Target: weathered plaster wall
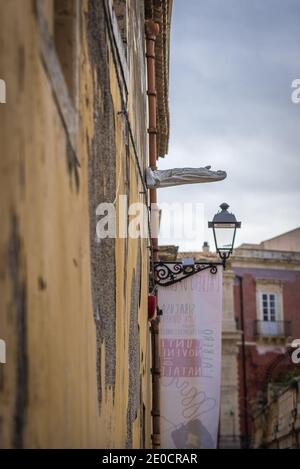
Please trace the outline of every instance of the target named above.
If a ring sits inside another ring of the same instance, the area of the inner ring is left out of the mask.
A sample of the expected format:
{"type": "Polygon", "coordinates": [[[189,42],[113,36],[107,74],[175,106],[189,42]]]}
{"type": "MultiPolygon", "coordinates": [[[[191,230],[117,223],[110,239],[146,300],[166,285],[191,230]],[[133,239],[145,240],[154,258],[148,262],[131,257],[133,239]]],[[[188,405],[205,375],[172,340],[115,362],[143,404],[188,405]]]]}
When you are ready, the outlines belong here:
{"type": "MultiPolygon", "coordinates": [[[[3,366],[0,384],[0,447],[101,447],[150,446],[151,422],[150,344],[147,317],[148,261],[147,240],[107,240],[96,243],[96,206],[102,201],[113,202],[117,188],[120,194],[127,193],[131,201],[142,201],[141,186],[124,116],[118,113],[122,110],[117,69],[107,28],[103,1],[83,0],[79,2],[79,21],[80,41],[78,53],[79,88],[78,115],[64,98],[65,87],[56,71],[53,48],[43,33],[46,23],[50,36],[53,29],[53,0],[40,1],[45,22],[39,20],[35,1],[0,0],[0,75],[7,83],[7,103],[0,107],[0,191],[1,217],[0,248],[0,337],[7,342],[7,363],[3,366]]],[[[142,167],[147,165],[143,2],[130,1],[130,18],[134,34],[128,41],[129,80],[128,99],[129,119],[132,125],[142,167]]]]}
{"type": "Polygon", "coordinates": [[[280,449],[300,449],[300,415],[299,411],[300,405],[300,380],[298,378],[277,397],[269,401],[255,418],[253,424],[253,448],[280,449]]]}

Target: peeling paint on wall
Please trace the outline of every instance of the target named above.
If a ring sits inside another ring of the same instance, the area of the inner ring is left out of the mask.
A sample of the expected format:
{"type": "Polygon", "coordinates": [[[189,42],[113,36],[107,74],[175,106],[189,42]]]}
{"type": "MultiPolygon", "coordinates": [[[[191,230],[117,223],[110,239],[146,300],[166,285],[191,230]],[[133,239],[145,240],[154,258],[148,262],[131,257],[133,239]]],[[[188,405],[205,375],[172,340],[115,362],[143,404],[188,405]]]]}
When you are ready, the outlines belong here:
{"type": "Polygon", "coordinates": [[[11,229],[8,250],[8,264],[12,289],[11,295],[13,306],[15,310],[16,349],[16,387],[13,429],[11,437],[13,448],[23,448],[23,434],[25,423],[27,399],[27,376],[28,372],[27,353],[27,337],[26,304],[26,283],[21,272],[22,265],[21,241],[19,233],[19,224],[17,216],[14,214],[11,219],[11,229]]]}

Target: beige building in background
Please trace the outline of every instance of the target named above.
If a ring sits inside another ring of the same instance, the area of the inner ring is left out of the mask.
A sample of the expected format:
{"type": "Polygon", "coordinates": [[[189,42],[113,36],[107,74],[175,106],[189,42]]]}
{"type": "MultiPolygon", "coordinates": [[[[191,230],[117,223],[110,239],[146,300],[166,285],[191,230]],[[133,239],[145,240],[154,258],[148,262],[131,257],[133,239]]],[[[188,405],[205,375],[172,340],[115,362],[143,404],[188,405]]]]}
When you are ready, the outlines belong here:
{"type": "Polygon", "coordinates": [[[270,239],[262,242],[258,246],[264,249],[271,250],[281,251],[294,252],[300,252],[300,228],[298,228],[270,239]]]}

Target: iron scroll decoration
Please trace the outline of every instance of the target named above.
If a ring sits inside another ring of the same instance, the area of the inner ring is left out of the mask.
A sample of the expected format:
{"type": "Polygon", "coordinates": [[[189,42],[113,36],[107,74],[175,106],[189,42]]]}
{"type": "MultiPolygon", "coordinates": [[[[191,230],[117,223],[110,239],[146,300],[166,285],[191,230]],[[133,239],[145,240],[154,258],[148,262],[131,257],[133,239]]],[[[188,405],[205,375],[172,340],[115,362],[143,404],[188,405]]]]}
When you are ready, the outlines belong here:
{"type": "Polygon", "coordinates": [[[209,269],[211,274],[216,275],[219,265],[223,265],[223,262],[217,262],[213,263],[205,262],[195,262],[193,266],[186,267],[180,262],[165,262],[159,261],[154,263],[154,275],[157,285],[163,286],[167,287],[183,280],[184,279],[203,271],[209,269]]]}

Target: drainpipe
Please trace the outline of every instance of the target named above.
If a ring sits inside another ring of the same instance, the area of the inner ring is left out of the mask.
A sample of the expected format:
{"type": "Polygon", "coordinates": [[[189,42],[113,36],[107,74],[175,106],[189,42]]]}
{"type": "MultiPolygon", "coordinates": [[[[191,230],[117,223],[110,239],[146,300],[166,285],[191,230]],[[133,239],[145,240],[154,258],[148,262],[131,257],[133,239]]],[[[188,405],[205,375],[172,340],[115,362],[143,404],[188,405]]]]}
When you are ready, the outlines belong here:
{"type": "Polygon", "coordinates": [[[237,275],[239,282],[240,304],[241,329],[242,331],[242,343],[241,347],[242,355],[243,383],[242,381],[243,389],[243,408],[244,430],[244,448],[249,448],[249,434],[248,411],[248,401],[247,378],[246,356],[245,339],[244,313],[243,288],[243,277],[237,275]]]}
{"type": "MultiPolygon", "coordinates": [[[[147,79],[147,91],[148,99],[149,121],[148,131],[149,139],[149,165],[152,170],[156,170],[157,152],[157,100],[155,70],[155,42],[159,32],[159,25],[151,20],[147,20],[145,24],[146,38],[147,79]]],[[[152,445],[154,449],[160,448],[160,371],[159,348],[159,319],[155,318],[151,323],[152,360],[152,412],[153,424],[152,445]]],[[[158,260],[158,236],[157,232],[158,222],[157,194],[156,189],[150,189],[150,212],[154,221],[155,226],[152,225],[153,232],[151,241],[153,257],[153,262],[158,260]]]]}
{"type": "MultiPolygon", "coordinates": [[[[147,69],[147,79],[148,87],[147,91],[148,99],[149,121],[148,133],[149,135],[149,160],[151,170],[156,170],[157,152],[157,95],[156,88],[155,65],[155,42],[159,32],[159,24],[149,19],[146,23],[146,47],[147,69]]],[[[157,261],[158,257],[158,247],[157,232],[155,232],[152,241],[154,261],[157,261]]],[[[157,204],[157,194],[156,189],[150,189],[150,204],[157,204]]]]}

